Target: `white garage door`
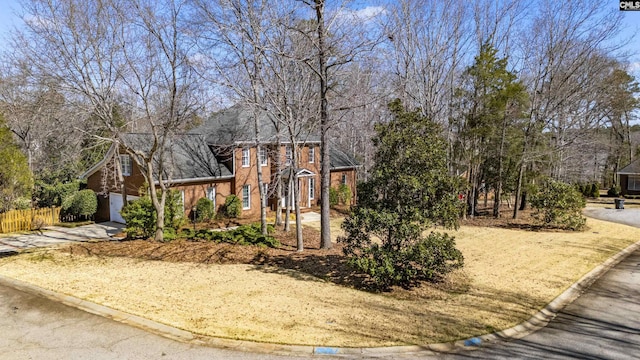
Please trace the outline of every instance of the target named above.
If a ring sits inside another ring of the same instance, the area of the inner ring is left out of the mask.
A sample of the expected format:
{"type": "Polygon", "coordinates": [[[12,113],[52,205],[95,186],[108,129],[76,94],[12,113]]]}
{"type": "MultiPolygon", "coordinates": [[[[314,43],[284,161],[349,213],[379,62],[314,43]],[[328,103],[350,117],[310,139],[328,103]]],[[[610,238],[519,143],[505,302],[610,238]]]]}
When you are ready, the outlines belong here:
{"type": "MultiPolygon", "coordinates": [[[[119,213],[123,206],[122,194],[116,193],[110,193],[109,196],[110,221],[114,222],[123,223],[124,225],[125,221],[119,213]]],[[[127,201],[138,199],[138,197],[129,195],[127,197],[127,201]]]]}

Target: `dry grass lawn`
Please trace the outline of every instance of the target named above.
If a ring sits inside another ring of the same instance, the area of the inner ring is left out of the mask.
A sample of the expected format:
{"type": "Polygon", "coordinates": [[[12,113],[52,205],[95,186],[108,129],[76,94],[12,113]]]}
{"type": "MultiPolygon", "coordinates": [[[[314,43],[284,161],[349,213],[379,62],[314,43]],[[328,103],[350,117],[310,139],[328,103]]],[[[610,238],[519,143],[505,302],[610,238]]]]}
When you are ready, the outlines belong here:
{"type": "Polygon", "coordinates": [[[270,266],[175,263],[115,257],[71,255],[67,252],[46,250],[0,259],[0,274],[201,334],[220,337],[278,343],[344,346],[379,346],[432,343],[454,340],[510,327],[527,319],[587,272],[613,254],[640,239],[640,229],[596,220],[588,219],[588,230],[580,233],[550,232],[532,232],[496,228],[462,227],[456,234],[458,246],[465,256],[465,268],[449,277],[445,283],[424,286],[410,291],[398,289],[390,293],[376,294],[338,285],[298,272],[270,266]]]}

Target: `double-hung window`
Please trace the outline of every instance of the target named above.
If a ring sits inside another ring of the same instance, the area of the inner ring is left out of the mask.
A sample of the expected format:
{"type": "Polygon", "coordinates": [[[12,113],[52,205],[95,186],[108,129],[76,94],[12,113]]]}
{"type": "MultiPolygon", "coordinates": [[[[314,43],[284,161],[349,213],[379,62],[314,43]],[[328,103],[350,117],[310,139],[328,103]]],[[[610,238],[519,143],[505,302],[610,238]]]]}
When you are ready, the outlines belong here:
{"type": "Polygon", "coordinates": [[[347,175],[343,173],[342,176],[341,183],[343,184],[347,184],[347,175]]]}
{"type": "Polygon", "coordinates": [[[315,179],[313,178],[309,178],[309,183],[308,181],[309,189],[309,200],[313,200],[315,197],[315,179]]]}
{"type": "Polygon", "coordinates": [[[285,165],[289,165],[291,164],[292,156],[292,147],[289,145],[288,144],[285,148],[285,165]]]}
{"type": "Polygon", "coordinates": [[[250,185],[244,185],[242,188],[242,202],[243,210],[246,210],[250,209],[251,200],[250,197],[250,185]]]}
{"type": "Polygon", "coordinates": [[[265,147],[261,147],[260,150],[260,162],[261,166],[266,166],[268,163],[267,149],[265,147]]]}
{"type": "Polygon", "coordinates": [[[309,145],[308,150],[309,163],[314,163],[315,161],[315,146],[313,145],[309,145]]]}
{"type": "Polygon", "coordinates": [[[250,165],[250,149],[248,148],[243,148],[242,151],[242,167],[249,167],[250,165]]]}
{"type": "Polygon", "coordinates": [[[124,176],[130,176],[132,171],[132,166],[131,159],[129,155],[120,155],[120,159],[122,174],[124,176]]]}

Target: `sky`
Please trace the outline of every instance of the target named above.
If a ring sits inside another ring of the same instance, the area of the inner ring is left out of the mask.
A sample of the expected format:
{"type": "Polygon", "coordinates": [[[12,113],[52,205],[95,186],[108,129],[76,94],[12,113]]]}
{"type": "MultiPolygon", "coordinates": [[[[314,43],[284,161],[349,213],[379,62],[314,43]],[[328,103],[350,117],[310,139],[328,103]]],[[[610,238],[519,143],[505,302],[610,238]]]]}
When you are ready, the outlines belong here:
{"type": "MultiPolygon", "coordinates": [[[[626,48],[629,52],[635,53],[630,59],[630,70],[640,81],[640,11],[624,11],[624,30],[620,35],[620,40],[627,39],[632,35],[635,34],[626,48]]],[[[15,15],[15,11],[19,8],[19,0],[0,0],[0,51],[7,45],[7,38],[10,29],[15,26],[19,26],[21,20],[15,15]]],[[[619,0],[602,0],[607,2],[612,8],[619,9],[619,0]]],[[[359,0],[359,5],[366,4],[366,1],[359,0]]]]}

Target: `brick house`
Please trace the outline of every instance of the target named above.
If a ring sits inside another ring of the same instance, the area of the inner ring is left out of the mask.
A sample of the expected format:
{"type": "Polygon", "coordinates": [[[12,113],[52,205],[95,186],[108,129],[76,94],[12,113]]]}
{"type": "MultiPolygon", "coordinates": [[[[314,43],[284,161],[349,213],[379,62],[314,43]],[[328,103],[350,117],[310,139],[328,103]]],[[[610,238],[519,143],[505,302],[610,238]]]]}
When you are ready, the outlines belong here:
{"type": "Polygon", "coordinates": [[[620,186],[622,195],[640,195],[640,157],[620,170],[616,173],[618,177],[618,183],[620,186]]]}
{"type": "MultiPolygon", "coordinates": [[[[268,195],[268,210],[276,210],[276,198],[277,160],[280,159],[284,188],[283,195],[286,195],[286,180],[291,170],[292,151],[296,148],[298,156],[297,170],[300,190],[300,204],[303,209],[318,206],[320,195],[320,144],[318,136],[308,135],[302,140],[293,144],[276,131],[273,119],[266,113],[259,115],[261,153],[257,162],[256,155],[253,112],[248,108],[237,105],[212,115],[200,126],[174,138],[160,157],[168,170],[162,175],[171,188],[181,192],[186,216],[189,216],[198,199],[206,197],[214,201],[216,211],[220,211],[228,195],[234,194],[242,200],[242,217],[254,218],[259,216],[260,202],[256,167],[261,166],[264,185],[268,195]]],[[[140,196],[139,191],[145,184],[144,179],[134,161],[123,151],[113,145],[103,159],[82,175],[87,181],[87,186],[98,194],[99,205],[95,220],[124,222],[119,212],[123,205],[123,196],[118,185],[116,167],[119,162],[122,171],[127,199],[135,199],[140,196]]],[[[336,187],[343,183],[349,186],[355,198],[356,190],[356,172],[359,165],[351,156],[334,147],[330,152],[331,170],[331,186],[336,187]]],[[[128,146],[142,150],[151,145],[152,138],[147,134],[123,134],[120,139],[128,146]]]]}

